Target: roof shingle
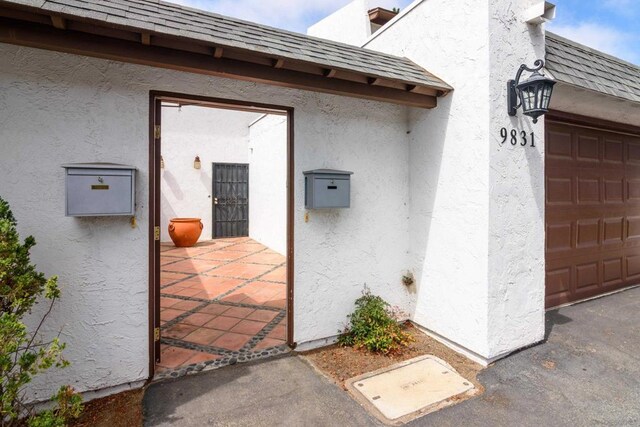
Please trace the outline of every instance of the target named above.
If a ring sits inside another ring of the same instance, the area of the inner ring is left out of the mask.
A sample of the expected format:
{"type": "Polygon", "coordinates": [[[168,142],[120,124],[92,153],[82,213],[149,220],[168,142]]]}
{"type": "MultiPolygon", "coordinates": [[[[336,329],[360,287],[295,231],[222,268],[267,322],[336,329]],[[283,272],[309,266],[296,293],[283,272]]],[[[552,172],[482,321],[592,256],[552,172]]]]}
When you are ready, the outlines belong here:
{"type": "Polygon", "coordinates": [[[556,80],[609,95],[640,103],[640,67],[549,32],[546,32],[546,68],[556,80]]]}

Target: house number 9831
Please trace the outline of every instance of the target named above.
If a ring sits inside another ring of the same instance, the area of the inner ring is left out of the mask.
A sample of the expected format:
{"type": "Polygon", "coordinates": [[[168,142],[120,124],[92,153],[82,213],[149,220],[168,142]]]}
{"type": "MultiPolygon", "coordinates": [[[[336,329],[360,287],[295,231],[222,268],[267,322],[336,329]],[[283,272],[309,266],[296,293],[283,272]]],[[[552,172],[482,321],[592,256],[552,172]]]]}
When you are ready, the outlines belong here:
{"type": "Polygon", "coordinates": [[[519,132],[515,129],[511,129],[511,131],[509,131],[504,127],[500,129],[500,136],[502,139],[501,144],[505,144],[508,141],[511,145],[515,146],[519,144],[521,146],[526,146],[529,144],[530,147],[535,147],[535,136],[533,131],[529,134],[524,130],[519,132]]]}

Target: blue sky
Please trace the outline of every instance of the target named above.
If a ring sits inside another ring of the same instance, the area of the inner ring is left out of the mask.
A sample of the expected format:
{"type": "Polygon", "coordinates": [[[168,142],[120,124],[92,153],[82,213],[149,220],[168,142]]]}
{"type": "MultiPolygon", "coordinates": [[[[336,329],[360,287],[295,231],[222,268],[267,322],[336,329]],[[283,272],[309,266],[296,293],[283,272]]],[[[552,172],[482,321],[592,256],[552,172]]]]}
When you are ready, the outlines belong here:
{"type": "Polygon", "coordinates": [[[552,31],[571,39],[621,58],[633,63],[640,65],[640,0],[556,0],[557,12],[556,18],[547,28],[552,31]]]}
{"type": "MultiPolygon", "coordinates": [[[[640,65],[640,0],[556,0],[557,10],[556,20],[548,25],[547,29],[571,39],[640,65]]],[[[178,3],[294,31],[305,32],[307,27],[348,3],[351,0],[170,0],[178,3]]],[[[405,8],[412,0],[372,0],[371,4],[388,8],[396,7],[405,8]]]]}

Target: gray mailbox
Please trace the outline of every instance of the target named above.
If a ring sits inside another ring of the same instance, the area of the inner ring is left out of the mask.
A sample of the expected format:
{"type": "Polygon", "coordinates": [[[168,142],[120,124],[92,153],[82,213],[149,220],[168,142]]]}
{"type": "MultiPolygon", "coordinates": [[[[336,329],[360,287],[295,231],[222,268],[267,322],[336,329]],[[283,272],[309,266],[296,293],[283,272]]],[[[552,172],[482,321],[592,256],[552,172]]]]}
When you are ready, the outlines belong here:
{"type": "Polygon", "coordinates": [[[333,208],[350,208],[350,176],[354,172],[326,169],[317,169],[303,172],[305,179],[305,207],[308,209],[333,208]]]}
{"type": "Polygon", "coordinates": [[[66,216],[135,216],[135,167],[108,163],[79,163],[63,165],[66,172],[66,216]]]}

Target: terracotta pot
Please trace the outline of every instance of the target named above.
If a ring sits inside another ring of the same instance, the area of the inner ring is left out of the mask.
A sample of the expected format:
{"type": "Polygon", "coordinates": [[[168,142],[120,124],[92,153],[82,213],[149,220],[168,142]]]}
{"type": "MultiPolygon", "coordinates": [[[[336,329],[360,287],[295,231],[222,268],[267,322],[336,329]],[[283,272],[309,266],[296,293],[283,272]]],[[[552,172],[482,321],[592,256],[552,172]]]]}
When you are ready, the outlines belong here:
{"type": "Polygon", "coordinates": [[[201,234],[203,227],[203,225],[200,218],[174,218],[170,220],[168,228],[169,234],[176,247],[191,247],[197,242],[201,234]]]}

